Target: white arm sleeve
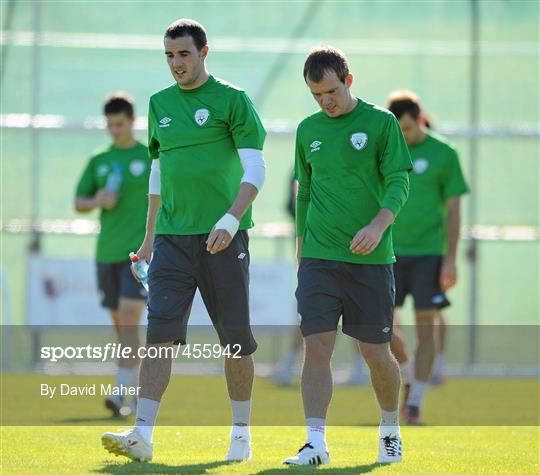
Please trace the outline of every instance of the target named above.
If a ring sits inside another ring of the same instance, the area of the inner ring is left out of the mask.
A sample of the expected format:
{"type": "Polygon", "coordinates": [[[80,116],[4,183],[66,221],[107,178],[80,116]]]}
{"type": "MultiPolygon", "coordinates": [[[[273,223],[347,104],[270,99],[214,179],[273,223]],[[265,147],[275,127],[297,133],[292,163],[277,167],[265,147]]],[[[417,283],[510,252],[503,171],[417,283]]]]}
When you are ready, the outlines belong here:
{"type": "Polygon", "coordinates": [[[149,195],[160,195],[160,163],[159,159],[153,159],[151,165],[150,175],[149,180],[149,195]]]}
{"type": "Polygon", "coordinates": [[[244,174],[240,182],[246,182],[251,184],[257,188],[260,191],[264,183],[266,168],[262,150],[246,148],[244,149],[238,149],[238,153],[244,170],[244,174]]]}

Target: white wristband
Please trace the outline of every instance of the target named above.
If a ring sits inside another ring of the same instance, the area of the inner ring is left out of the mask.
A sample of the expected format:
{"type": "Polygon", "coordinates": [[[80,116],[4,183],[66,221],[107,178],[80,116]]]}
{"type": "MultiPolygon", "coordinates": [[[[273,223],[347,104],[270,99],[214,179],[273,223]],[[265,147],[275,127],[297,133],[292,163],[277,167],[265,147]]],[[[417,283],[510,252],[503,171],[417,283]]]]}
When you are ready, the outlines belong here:
{"type": "Polygon", "coordinates": [[[227,213],[218,221],[214,227],[215,230],[219,230],[221,229],[226,230],[230,235],[233,239],[238,229],[240,224],[237,218],[231,214],[227,213]]]}

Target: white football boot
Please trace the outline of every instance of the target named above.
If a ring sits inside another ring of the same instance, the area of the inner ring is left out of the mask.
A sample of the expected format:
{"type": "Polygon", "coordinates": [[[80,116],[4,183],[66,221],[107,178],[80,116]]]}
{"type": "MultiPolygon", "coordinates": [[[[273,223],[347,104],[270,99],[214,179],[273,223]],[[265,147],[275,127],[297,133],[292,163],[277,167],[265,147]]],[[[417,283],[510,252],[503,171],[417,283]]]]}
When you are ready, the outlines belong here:
{"type": "Polygon", "coordinates": [[[402,462],[402,441],[400,435],[392,434],[384,437],[380,437],[379,442],[379,453],[377,463],[387,463],[402,462]]]}
{"type": "Polygon", "coordinates": [[[116,455],[116,456],[121,455],[137,461],[150,461],[152,458],[152,444],[147,442],[138,431],[136,427],[117,433],[107,432],[102,435],[102,444],[107,451],[116,455]]]}
{"type": "Polygon", "coordinates": [[[236,461],[251,460],[252,456],[251,442],[249,437],[244,436],[240,435],[231,435],[230,447],[229,448],[226,459],[228,461],[236,461]]]}
{"type": "Polygon", "coordinates": [[[293,465],[313,465],[330,464],[330,459],[329,453],[324,446],[319,447],[315,447],[309,441],[298,451],[297,455],[287,458],[284,462],[284,464],[293,465]]]}

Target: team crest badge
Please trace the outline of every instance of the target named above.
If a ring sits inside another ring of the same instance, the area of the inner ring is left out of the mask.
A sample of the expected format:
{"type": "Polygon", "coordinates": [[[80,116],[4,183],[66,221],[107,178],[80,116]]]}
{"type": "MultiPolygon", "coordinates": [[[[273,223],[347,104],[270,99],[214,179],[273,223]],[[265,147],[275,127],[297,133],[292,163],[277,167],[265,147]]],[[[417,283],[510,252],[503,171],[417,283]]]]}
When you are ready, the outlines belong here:
{"type": "Polygon", "coordinates": [[[202,126],[207,123],[208,119],[209,119],[210,115],[209,111],[206,109],[200,109],[195,112],[195,122],[200,126],[202,126]]]}
{"type": "Polygon", "coordinates": [[[144,162],[139,160],[134,160],[136,161],[131,162],[129,166],[130,173],[134,176],[140,176],[145,170],[146,166],[144,162]]]}
{"type": "Polygon", "coordinates": [[[352,134],[350,140],[352,145],[355,149],[359,151],[365,148],[368,142],[368,138],[367,134],[362,132],[360,132],[352,134]]]}
{"type": "Polygon", "coordinates": [[[426,158],[417,158],[413,163],[413,169],[416,174],[420,174],[424,173],[427,169],[429,164],[426,158]]]}

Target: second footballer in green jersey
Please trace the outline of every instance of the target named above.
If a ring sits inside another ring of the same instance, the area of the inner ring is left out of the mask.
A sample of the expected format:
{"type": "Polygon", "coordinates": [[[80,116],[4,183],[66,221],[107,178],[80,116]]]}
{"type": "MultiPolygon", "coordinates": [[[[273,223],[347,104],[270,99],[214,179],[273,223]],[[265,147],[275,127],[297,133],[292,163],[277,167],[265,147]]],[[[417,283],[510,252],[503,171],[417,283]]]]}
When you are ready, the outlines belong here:
{"type": "Polygon", "coordinates": [[[299,123],[296,141],[296,171],[299,185],[296,212],[298,257],[299,261],[297,297],[302,331],[305,341],[305,358],[302,373],[302,391],[307,427],[307,442],[296,455],[287,459],[284,463],[301,465],[330,463],[325,437],[326,415],[332,393],[332,375],[330,365],[339,321],[342,315],[343,332],[355,338],[370,369],[373,384],[381,409],[379,462],[397,462],[401,460],[401,440],[397,411],[399,392],[399,368],[390,351],[394,301],[394,283],[392,265],[395,260],[392,243],[391,225],[407,198],[408,179],[411,163],[406,144],[396,119],[390,112],[353,96],[350,90],[353,78],[344,54],[335,48],[322,47],[311,50],[304,65],[304,78],[311,94],[322,109],[299,123]]]}
{"type": "MultiPolygon", "coordinates": [[[[388,106],[398,120],[408,145],[413,163],[413,171],[410,177],[410,194],[407,202],[394,224],[394,241],[397,259],[394,269],[396,284],[396,306],[401,308],[408,293],[413,295],[418,339],[414,369],[414,378],[410,386],[410,392],[406,389],[406,402],[404,406],[404,418],[409,423],[418,423],[420,419],[420,408],[429,380],[435,358],[435,334],[434,321],[441,309],[449,305],[445,292],[457,282],[456,258],[460,227],[460,197],[468,191],[455,148],[444,138],[427,130],[422,124],[422,113],[419,99],[414,93],[407,91],[396,91],[390,95],[388,106]]],[[[404,344],[397,334],[391,346],[400,360],[407,358],[404,344]]]]}
{"type": "MultiPolygon", "coordinates": [[[[186,342],[187,324],[195,292],[199,290],[222,345],[228,352],[240,357],[225,357],[225,372],[233,416],[230,447],[226,460],[243,460],[251,458],[250,428],[251,395],[254,373],[252,354],[257,346],[250,328],[249,305],[249,254],[247,229],[252,228],[251,204],[264,183],[265,169],[262,150],[266,133],[251,101],[243,90],[209,74],[205,64],[209,49],[204,28],[194,20],[182,19],[170,25],[164,35],[165,56],[175,84],[153,95],[149,107],[149,152],[153,160],[150,178],[150,191],[146,235],[138,252],[139,258],[149,261],[153,250],[149,273],[149,289],[147,347],[163,348],[186,342]]],[[[120,434],[106,433],[102,442],[109,451],[134,459],[147,460],[152,457],[152,436],[160,401],[170,378],[172,357],[170,353],[163,357],[143,360],[139,381],[141,388],[135,428],[120,434]]]]}
{"type": "MultiPolygon", "coordinates": [[[[102,305],[110,310],[119,341],[125,347],[138,348],[138,334],[136,330],[147,296],[145,289],[131,277],[129,253],[137,249],[144,237],[148,182],[151,167],[147,147],[136,141],[133,135],[134,109],[132,100],[124,94],[115,94],[108,98],[104,107],[104,113],[113,144],[93,156],[89,161],[79,181],[76,192],[75,206],[78,212],[88,212],[96,208],[100,210],[100,233],[98,237],[96,255],[98,284],[102,305]]],[[[138,358],[120,359],[116,388],[129,388],[136,385],[138,368],[138,358]]],[[[111,396],[106,401],[106,405],[115,415],[134,409],[135,399],[131,402],[131,408],[124,407],[124,399],[120,396],[111,396]]]]}

